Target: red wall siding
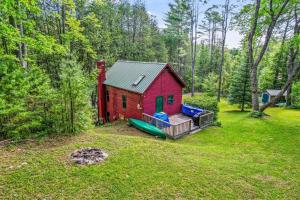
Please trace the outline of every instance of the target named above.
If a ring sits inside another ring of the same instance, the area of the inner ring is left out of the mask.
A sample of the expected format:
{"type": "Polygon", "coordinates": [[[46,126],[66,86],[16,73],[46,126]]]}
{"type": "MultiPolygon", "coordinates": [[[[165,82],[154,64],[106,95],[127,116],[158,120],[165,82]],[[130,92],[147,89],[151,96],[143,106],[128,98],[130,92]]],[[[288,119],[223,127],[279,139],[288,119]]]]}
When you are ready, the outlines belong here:
{"type": "Polygon", "coordinates": [[[109,86],[107,86],[107,90],[109,91],[109,100],[107,103],[107,110],[110,114],[110,121],[116,120],[123,117],[128,118],[135,118],[140,119],[142,116],[142,110],[137,108],[139,103],[142,107],[141,102],[142,104],[142,98],[141,94],[134,93],[132,92],[117,88],[109,86]],[[126,109],[122,109],[122,95],[126,96],[127,105],[126,109]]]}
{"type": "Polygon", "coordinates": [[[143,110],[146,113],[151,115],[155,113],[156,109],[156,97],[159,96],[163,96],[164,100],[163,107],[163,111],[168,114],[171,115],[178,113],[181,111],[182,98],[182,86],[172,74],[167,67],[154,81],[150,87],[148,88],[144,94],[143,98],[143,102],[142,104],[144,105],[143,110]],[[168,104],[167,99],[169,95],[173,95],[174,97],[174,103],[172,104],[168,104]]]}

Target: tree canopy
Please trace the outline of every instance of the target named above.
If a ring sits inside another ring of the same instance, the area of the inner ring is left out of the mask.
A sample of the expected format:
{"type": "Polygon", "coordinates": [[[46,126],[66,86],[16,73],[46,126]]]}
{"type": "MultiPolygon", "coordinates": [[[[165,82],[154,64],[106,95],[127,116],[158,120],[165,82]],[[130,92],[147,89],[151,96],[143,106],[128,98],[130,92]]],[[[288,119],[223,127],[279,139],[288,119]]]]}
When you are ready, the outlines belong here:
{"type": "Polygon", "coordinates": [[[118,60],[154,61],[170,63],[186,83],[185,93],[206,93],[219,99],[228,97],[229,102],[240,105],[243,111],[244,105],[252,106],[253,111],[263,111],[277,100],[287,90],[287,106],[299,105],[299,74],[300,66],[299,48],[300,44],[299,31],[299,0],[254,0],[238,6],[235,1],[225,0],[215,5],[208,1],[192,0],[174,0],[169,5],[169,10],[164,17],[165,27],[160,28],[155,17],[147,11],[144,1],[82,0],[1,0],[0,8],[0,137],[22,138],[32,135],[40,135],[56,133],[80,132],[96,123],[96,80],[97,72],[95,62],[99,59],[104,59],[109,67],[118,60]],[[238,31],[243,38],[240,47],[231,50],[226,44],[228,30],[238,31]],[[263,91],[270,88],[282,90],[273,102],[260,106],[259,97],[263,91]]]}

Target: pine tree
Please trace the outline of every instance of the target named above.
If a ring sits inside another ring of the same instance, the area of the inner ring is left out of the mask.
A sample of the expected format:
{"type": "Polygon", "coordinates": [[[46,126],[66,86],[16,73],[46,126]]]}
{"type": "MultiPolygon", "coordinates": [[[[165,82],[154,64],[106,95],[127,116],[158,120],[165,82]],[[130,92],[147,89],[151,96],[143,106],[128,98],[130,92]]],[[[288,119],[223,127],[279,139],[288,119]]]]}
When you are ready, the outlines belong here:
{"type": "Polygon", "coordinates": [[[18,65],[18,61],[8,60],[4,60],[0,59],[0,121],[0,138],[15,137],[20,137],[21,132],[25,133],[25,131],[21,128],[25,125],[27,125],[26,121],[30,120],[30,113],[27,112],[25,100],[24,99],[28,91],[29,85],[24,74],[25,69],[18,65]]]}
{"type": "Polygon", "coordinates": [[[217,74],[216,74],[212,72],[208,74],[203,80],[202,84],[202,88],[203,92],[207,93],[210,96],[216,96],[217,92],[217,86],[218,88],[217,82],[218,78],[217,74]]]}
{"type": "Polygon", "coordinates": [[[52,102],[53,98],[53,91],[50,86],[50,81],[46,74],[40,69],[34,66],[24,69],[16,61],[10,60],[3,61],[0,59],[1,64],[0,67],[0,137],[5,138],[9,138],[20,139],[39,134],[48,133],[52,130],[50,121],[51,117],[50,118],[48,110],[53,104],[52,102]]]}
{"type": "Polygon", "coordinates": [[[184,67],[187,63],[189,47],[189,11],[188,0],[175,0],[173,4],[169,4],[170,10],[167,14],[165,20],[166,24],[166,28],[164,32],[165,41],[168,52],[168,62],[173,64],[173,65],[180,75],[184,75],[184,67]]]}
{"type": "Polygon", "coordinates": [[[233,73],[233,75],[229,89],[229,95],[228,99],[231,104],[239,104],[241,111],[244,111],[246,105],[251,105],[251,92],[250,83],[251,85],[250,78],[250,73],[249,66],[245,58],[244,59],[241,63],[243,64],[239,66],[238,66],[233,73]]]}
{"type": "Polygon", "coordinates": [[[56,104],[56,108],[53,110],[60,114],[61,119],[58,125],[59,132],[72,133],[76,133],[91,127],[92,121],[92,109],[90,101],[90,94],[95,82],[96,76],[90,78],[81,71],[82,66],[76,62],[76,59],[65,59],[61,65],[62,71],[60,75],[60,86],[59,91],[60,102],[56,104]]]}

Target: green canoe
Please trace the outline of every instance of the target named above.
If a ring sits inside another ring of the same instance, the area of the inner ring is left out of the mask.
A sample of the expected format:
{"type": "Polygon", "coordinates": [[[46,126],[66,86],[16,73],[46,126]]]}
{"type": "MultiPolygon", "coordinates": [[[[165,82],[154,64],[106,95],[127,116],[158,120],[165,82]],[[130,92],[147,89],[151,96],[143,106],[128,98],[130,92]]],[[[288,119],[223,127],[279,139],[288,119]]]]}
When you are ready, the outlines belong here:
{"type": "Polygon", "coordinates": [[[166,136],[165,132],[164,132],[160,129],[146,122],[139,120],[131,118],[130,117],[128,121],[129,123],[129,124],[134,126],[139,129],[155,136],[157,136],[164,139],[166,138],[166,136]]]}

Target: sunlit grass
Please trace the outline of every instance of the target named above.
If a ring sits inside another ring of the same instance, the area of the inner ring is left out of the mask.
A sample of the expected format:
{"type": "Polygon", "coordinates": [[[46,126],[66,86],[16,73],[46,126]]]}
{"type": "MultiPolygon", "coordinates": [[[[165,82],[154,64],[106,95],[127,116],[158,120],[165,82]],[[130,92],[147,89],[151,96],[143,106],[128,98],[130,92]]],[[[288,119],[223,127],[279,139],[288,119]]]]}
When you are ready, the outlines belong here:
{"type": "Polygon", "coordinates": [[[232,112],[237,108],[222,102],[219,118],[222,123],[222,128],[213,127],[196,134],[188,136],[176,141],[155,139],[123,124],[119,124],[108,127],[95,129],[79,135],[67,138],[66,137],[14,146],[0,148],[1,161],[0,166],[0,198],[9,199],[194,199],[198,198],[219,199],[231,199],[235,198],[250,199],[297,199],[300,195],[300,111],[280,108],[271,108],[266,111],[271,116],[263,119],[255,119],[248,117],[249,113],[232,112]],[[101,147],[109,153],[109,159],[98,165],[78,167],[68,161],[68,157],[71,152],[82,147],[101,147]]]}

